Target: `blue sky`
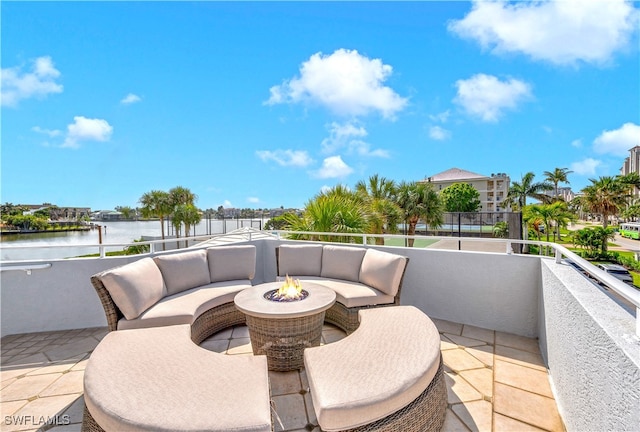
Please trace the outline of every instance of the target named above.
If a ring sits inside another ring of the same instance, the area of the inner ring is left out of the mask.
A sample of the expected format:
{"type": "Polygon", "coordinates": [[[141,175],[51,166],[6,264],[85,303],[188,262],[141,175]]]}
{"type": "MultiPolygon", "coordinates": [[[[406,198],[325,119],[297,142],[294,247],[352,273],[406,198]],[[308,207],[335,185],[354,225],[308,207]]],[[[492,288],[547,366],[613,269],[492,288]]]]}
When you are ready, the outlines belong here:
{"type": "Polygon", "coordinates": [[[143,192],[183,185],[198,195],[198,207],[301,207],[323,188],[341,184],[351,186],[375,173],[399,181],[419,180],[454,167],[486,175],[503,171],[516,180],[529,170],[541,181],[543,172],[562,166],[575,171],[568,177],[575,192],[589,184],[588,178],[618,174],[629,148],[640,144],[639,4],[612,0],[605,1],[521,2],[354,2],[281,3],[169,2],[1,2],[2,129],[1,134],[1,201],[108,209],[120,205],[135,206],[143,192]]]}

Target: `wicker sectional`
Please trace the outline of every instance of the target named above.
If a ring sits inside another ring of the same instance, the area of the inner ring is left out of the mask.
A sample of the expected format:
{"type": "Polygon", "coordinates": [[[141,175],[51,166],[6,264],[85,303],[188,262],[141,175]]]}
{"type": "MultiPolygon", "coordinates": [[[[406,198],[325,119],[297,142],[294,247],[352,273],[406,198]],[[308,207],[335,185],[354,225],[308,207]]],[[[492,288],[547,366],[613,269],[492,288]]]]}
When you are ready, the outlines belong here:
{"type": "Polygon", "coordinates": [[[299,279],[302,283],[311,282],[325,286],[334,290],[337,296],[337,302],[326,312],[325,321],[341,328],[349,334],[356,330],[359,325],[358,311],[365,309],[399,305],[404,275],[409,262],[408,257],[367,248],[346,246],[310,244],[284,244],[276,248],[277,276],[288,276],[299,279]]]}

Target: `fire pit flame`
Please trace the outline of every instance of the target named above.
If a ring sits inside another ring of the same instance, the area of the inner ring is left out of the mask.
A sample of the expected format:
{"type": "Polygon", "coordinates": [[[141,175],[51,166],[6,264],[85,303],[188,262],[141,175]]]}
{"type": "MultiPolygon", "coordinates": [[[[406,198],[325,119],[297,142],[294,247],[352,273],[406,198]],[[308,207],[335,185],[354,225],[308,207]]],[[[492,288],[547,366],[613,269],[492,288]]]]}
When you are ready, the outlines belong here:
{"type": "Polygon", "coordinates": [[[285,302],[297,301],[305,299],[309,295],[308,291],[302,289],[302,285],[298,279],[293,279],[287,275],[284,283],[280,288],[268,291],[264,295],[265,298],[272,301],[285,302]]]}

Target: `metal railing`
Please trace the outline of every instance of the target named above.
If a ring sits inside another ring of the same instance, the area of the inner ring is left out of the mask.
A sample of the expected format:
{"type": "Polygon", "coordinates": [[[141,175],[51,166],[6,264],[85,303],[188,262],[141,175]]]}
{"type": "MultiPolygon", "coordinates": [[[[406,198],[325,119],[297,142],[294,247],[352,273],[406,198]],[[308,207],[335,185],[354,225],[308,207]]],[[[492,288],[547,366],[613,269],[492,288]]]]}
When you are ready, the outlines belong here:
{"type": "MultiPolygon", "coordinates": [[[[273,234],[279,239],[286,239],[296,235],[314,238],[318,241],[330,242],[330,238],[338,237],[354,239],[350,243],[359,244],[372,244],[376,238],[390,239],[417,240],[442,240],[459,242],[459,247],[464,242],[478,242],[504,244],[504,254],[516,254],[519,249],[516,245],[534,245],[538,247],[538,254],[553,257],[557,263],[562,263],[563,257],[568,259],[595,279],[609,287],[617,294],[633,305],[635,309],[636,327],[636,335],[640,337],[640,290],[634,289],[605,271],[598,268],[572,251],[561,245],[545,241],[467,237],[431,236],[414,235],[346,233],[270,230],[265,232],[273,234]]],[[[163,252],[159,247],[164,243],[203,241],[237,235],[238,233],[223,234],[176,238],[125,243],[101,244],[14,246],[2,246],[2,249],[31,249],[54,248],[99,248],[99,258],[105,258],[107,248],[149,245],[149,252],[137,254],[141,256],[155,255],[163,252]]],[[[45,269],[51,267],[51,263],[41,263],[52,259],[40,260],[4,261],[0,267],[2,271],[19,270],[26,271],[28,275],[33,270],[45,269]]],[[[244,241],[252,241],[251,231],[246,231],[244,241]]],[[[437,250],[437,245],[429,246],[437,250]]],[[[175,248],[166,252],[175,252],[175,248]]]]}

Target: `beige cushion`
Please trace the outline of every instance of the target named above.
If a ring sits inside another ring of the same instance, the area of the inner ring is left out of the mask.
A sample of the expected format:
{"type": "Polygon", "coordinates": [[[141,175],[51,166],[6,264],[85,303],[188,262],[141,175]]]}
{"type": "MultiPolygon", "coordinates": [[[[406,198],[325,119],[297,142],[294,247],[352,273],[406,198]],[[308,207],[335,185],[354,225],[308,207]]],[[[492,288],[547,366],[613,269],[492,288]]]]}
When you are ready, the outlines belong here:
{"type": "Polygon", "coordinates": [[[367,249],[363,248],[341,246],[323,245],[322,260],[321,277],[340,279],[357,282],[359,282],[360,267],[367,249]]]}
{"type": "Polygon", "coordinates": [[[224,246],[214,247],[207,249],[207,258],[211,282],[244,279],[253,279],[255,275],[256,259],[256,248],[252,245],[242,245],[238,246],[224,246]]]}
{"type": "Polygon", "coordinates": [[[167,326],[182,324],[191,324],[203,313],[212,308],[223,304],[232,302],[236,294],[246,288],[251,287],[251,282],[247,280],[239,280],[214,283],[184,291],[164,298],[137,318],[132,320],[122,319],[118,321],[118,330],[167,326]]]}
{"type": "Polygon", "coordinates": [[[174,294],[189,289],[210,283],[209,269],[205,250],[199,250],[167,255],[163,255],[153,258],[162,273],[166,286],[168,295],[174,294]]]}
{"type": "Polygon", "coordinates": [[[294,245],[284,244],[279,246],[279,276],[289,275],[308,276],[320,276],[321,272],[323,245],[294,245]]]}
{"type": "Polygon", "coordinates": [[[160,300],[166,293],[161,272],[151,258],[144,258],[132,263],[104,272],[100,277],[104,285],[115,303],[127,319],[135,319],[144,311],[160,300]]]}
{"type": "Polygon", "coordinates": [[[322,430],[333,431],[355,428],[389,416],[413,401],[428,387],[438,370],[440,358],[440,339],[438,331],[433,323],[424,313],[412,306],[395,306],[362,310],[359,312],[360,326],[353,334],[339,341],[319,347],[306,348],[304,352],[304,361],[316,416],[322,430]]]}
{"type": "Polygon", "coordinates": [[[200,348],[191,341],[189,325],[176,326],[111,332],[103,338],[90,357],[84,373],[84,401],[89,411],[98,424],[106,431],[244,431],[271,432],[271,414],[267,362],[265,356],[228,356],[200,348]]]}
{"type": "Polygon", "coordinates": [[[360,274],[360,282],[375,288],[389,295],[394,296],[397,294],[406,264],[406,258],[402,256],[372,249],[368,249],[363,259],[360,274]]]}
{"type": "Polygon", "coordinates": [[[316,284],[322,285],[331,289],[336,293],[336,301],[349,308],[373,305],[388,304],[394,303],[394,297],[384,293],[376,289],[360,283],[341,280],[307,276],[299,278],[303,286],[305,282],[312,282],[316,284]]]}

